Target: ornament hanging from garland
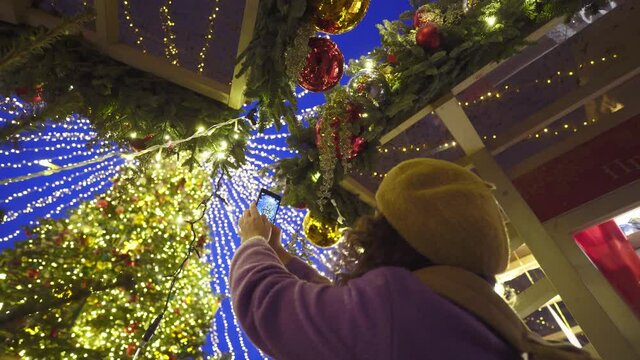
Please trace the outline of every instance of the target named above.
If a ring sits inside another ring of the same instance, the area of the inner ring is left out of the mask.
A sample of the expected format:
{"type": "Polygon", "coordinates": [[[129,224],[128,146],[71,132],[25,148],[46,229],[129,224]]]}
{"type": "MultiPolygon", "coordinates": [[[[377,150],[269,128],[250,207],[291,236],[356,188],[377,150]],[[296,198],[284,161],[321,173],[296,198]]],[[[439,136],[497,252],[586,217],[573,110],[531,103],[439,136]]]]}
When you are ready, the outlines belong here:
{"type": "Polygon", "coordinates": [[[428,23],[416,31],[416,44],[420,46],[426,50],[434,50],[439,48],[441,43],[441,36],[439,32],[438,27],[435,23],[428,23]]]}
{"type": "Polygon", "coordinates": [[[338,84],[343,74],[344,62],[344,58],[342,53],[335,42],[325,38],[314,37],[309,39],[308,44],[309,49],[306,59],[306,64],[298,76],[298,82],[300,86],[307,90],[315,92],[321,92],[326,91],[338,84]]]}
{"type": "Polygon", "coordinates": [[[360,121],[362,114],[362,109],[360,105],[355,103],[348,103],[343,117],[334,117],[331,122],[329,131],[325,131],[324,118],[320,119],[316,125],[316,146],[323,152],[325,145],[323,141],[323,137],[328,136],[332,137],[332,142],[335,148],[335,158],[339,160],[343,160],[343,153],[348,153],[346,160],[351,160],[357,156],[365,150],[367,143],[359,134],[353,134],[349,132],[345,133],[341,133],[341,128],[348,128],[352,125],[360,121]],[[347,137],[349,142],[349,147],[348,152],[341,148],[341,137],[347,137]]]}
{"type": "Polygon", "coordinates": [[[348,94],[354,97],[364,99],[378,106],[382,105],[389,98],[390,89],[385,77],[382,73],[374,69],[366,69],[360,71],[353,76],[348,83],[347,88],[348,94]]]}
{"type": "Polygon", "coordinates": [[[320,31],[331,34],[340,34],[352,30],[364,17],[369,6],[370,0],[311,0],[309,3],[312,22],[318,31],[320,31]]]}
{"type": "Polygon", "coordinates": [[[324,248],[331,247],[338,243],[342,236],[342,234],[337,223],[329,224],[331,223],[324,223],[313,217],[308,211],[303,221],[303,228],[304,234],[309,241],[309,242],[318,247],[324,248]]]}
{"type": "Polygon", "coordinates": [[[430,4],[426,4],[419,7],[416,11],[414,15],[413,22],[413,26],[418,29],[430,23],[434,23],[440,25],[443,23],[443,18],[442,14],[440,10],[429,5],[430,4]]]}

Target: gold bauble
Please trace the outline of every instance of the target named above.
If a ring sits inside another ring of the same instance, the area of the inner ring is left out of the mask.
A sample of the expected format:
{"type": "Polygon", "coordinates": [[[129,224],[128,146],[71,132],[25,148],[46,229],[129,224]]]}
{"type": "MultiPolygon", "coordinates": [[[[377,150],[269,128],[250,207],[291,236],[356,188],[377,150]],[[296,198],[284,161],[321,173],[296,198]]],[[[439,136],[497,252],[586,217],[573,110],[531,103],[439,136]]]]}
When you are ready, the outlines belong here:
{"type": "Polygon", "coordinates": [[[370,0],[311,0],[309,4],[311,9],[312,21],[317,30],[331,34],[340,34],[352,30],[364,17],[369,6],[370,0]]]}
{"type": "Polygon", "coordinates": [[[304,236],[314,245],[322,248],[331,247],[338,243],[342,235],[340,230],[338,224],[326,224],[312,217],[310,212],[308,212],[305,217],[303,223],[304,236]]]}

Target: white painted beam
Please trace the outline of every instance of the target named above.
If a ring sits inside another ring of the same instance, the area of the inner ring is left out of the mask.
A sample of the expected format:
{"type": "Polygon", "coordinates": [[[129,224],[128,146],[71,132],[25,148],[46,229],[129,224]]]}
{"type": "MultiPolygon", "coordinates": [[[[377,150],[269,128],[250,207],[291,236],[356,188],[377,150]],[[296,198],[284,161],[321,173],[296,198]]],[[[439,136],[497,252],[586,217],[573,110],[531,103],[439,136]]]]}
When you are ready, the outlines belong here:
{"type": "MultiPolygon", "coordinates": [[[[259,8],[259,0],[246,0],[244,10],[239,41],[238,46],[237,55],[240,55],[247,47],[252,40],[259,8]]],[[[237,75],[242,67],[242,63],[238,63],[235,67],[230,89],[228,105],[233,108],[238,109],[244,104],[244,92],[246,85],[248,74],[246,73],[239,77],[237,75]]]]}
{"type": "MultiPolygon", "coordinates": [[[[571,238],[552,238],[526,203],[513,184],[488,151],[484,149],[469,156],[479,174],[486,180],[497,185],[496,197],[507,213],[511,222],[520,234],[524,236],[526,243],[574,316],[603,358],[609,360],[631,360],[640,358],[640,341],[635,340],[640,332],[637,326],[633,331],[615,314],[626,311],[608,306],[604,307],[594,296],[592,292],[593,287],[588,286],[583,272],[577,270],[588,266],[594,267],[585,256],[569,258],[567,248],[572,247],[577,250],[577,246],[571,238]],[[563,241],[565,246],[559,246],[558,241],[563,241]]],[[[627,307],[627,318],[622,320],[628,322],[633,321],[637,324],[637,320],[627,307]]],[[[614,292],[610,285],[603,284],[597,291],[614,292]]],[[[604,281],[601,274],[595,274],[600,280],[604,281]]],[[[447,124],[448,120],[442,119],[447,124]]]]}
{"type": "Polygon", "coordinates": [[[537,281],[524,291],[517,295],[513,308],[522,320],[543,306],[556,296],[557,292],[547,277],[542,279],[537,281]]]}
{"type": "Polygon", "coordinates": [[[376,207],[375,195],[353,178],[348,176],[339,183],[345,190],[349,191],[357,196],[362,201],[368,205],[374,208],[376,207]]]}

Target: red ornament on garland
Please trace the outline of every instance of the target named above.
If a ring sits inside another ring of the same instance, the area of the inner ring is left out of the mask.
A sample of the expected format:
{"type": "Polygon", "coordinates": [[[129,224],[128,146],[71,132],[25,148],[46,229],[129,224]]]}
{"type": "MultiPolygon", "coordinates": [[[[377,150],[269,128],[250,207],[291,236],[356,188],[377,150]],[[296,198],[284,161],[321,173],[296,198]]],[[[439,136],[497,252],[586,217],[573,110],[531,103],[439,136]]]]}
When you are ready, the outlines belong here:
{"type": "Polygon", "coordinates": [[[107,200],[103,198],[101,198],[96,201],[96,206],[99,208],[103,209],[107,207],[108,207],[109,204],[107,200]]]}
{"type": "Polygon", "coordinates": [[[136,344],[132,343],[129,343],[126,350],[126,354],[129,356],[133,356],[135,353],[137,349],[137,348],[136,344]]]}
{"type": "Polygon", "coordinates": [[[300,86],[307,90],[314,92],[322,92],[330,89],[336,85],[340,80],[343,74],[344,62],[344,58],[342,53],[335,42],[325,38],[313,37],[308,41],[309,51],[307,54],[305,66],[298,76],[298,82],[300,86]]]}
{"type": "Polygon", "coordinates": [[[392,54],[388,54],[386,59],[388,63],[395,64],[397,63],[397,56],[395,54],[391,53],[392,54]]]}
{"type": "Polygon", "coordinates": [[[427,50],[433,50],[439,48],[441,43],[441,36],[439,33],[437,25],[433,23],[430,23],[417,30],[416,35],[416,44],[422,47],[427,50]]]}
{"type": "Polygon", "coordinates": [[[133,333],[138,329],[139,325],[139,323],[137,322],[133,322],[131,323],[125,327],[125,332],[129,334],[133,333]]]}
{"type": "Polygon", "coordinates": [[[38,277],[39,273],[39,270],[31,268],[27,270],[27,276],[32,279],[38,277]]]}

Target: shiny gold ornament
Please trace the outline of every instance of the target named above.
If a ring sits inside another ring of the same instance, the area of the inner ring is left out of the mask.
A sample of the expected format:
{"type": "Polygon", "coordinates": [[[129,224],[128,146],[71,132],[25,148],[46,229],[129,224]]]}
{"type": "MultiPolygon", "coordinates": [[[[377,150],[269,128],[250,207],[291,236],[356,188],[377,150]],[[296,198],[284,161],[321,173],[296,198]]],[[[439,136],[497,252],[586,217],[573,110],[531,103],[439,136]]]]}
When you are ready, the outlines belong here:
{"type": "Polygon", "coordinates": [[[315,246],[324,248],[333,246],[340,240],[342,235],[337,224],[326,224],[312,217],[310,212],[308,212],[303,221],[303,228],[306,238],[315,246]]]}
{"type": "Polygon", "coordinates": [[[312,22],[319,31],[331,34],[340,34],[352,30],[364,17],[369,6],[370,0],[311,0],[309,4],[312,16],[312,22]]]}

